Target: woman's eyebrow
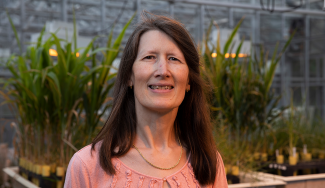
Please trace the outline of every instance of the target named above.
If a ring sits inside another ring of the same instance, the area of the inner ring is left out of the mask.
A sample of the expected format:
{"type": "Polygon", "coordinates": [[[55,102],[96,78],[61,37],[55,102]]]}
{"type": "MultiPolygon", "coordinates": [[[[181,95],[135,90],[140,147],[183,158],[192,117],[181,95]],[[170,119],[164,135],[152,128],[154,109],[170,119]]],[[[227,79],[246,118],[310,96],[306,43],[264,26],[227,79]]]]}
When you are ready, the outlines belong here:
{"type": "Polygon", "coordinates": [[[180,53],[170,52],[166,54],[168,55],[166,56],[176,56],[181,57],[181,54],[180,53]]]}
{"type": "Polygon", "coordinates": [[[155,50],[147,50],[145,49],[141,51],[138,53],[138,56],[142,56],[144,54],[155,54],[159,53],[155,50]]]}
{"type": "MultiPolygon", "coordinates": [[[[156,54],[160,53],[156,50],[154,49],[150,49],[148,50],[144,49],[142,50],[138,53],[137,57],[140,57],[144,55],[145,54],[156,54]]],[[[184,60],[185,60],[185,56],[184,58],[180,53],[176,53],[172,51],[173,52],[167,52],[166,55],[169,56],[176,56],[176,57],[181,59],[184,60]]]]}
{"type": "Polygon", "coordinates": [[[169,52],[171,53],[167,53],[167,56],[176,56],[178,59],[186,61],[185,60],[185,58],[183,54],[179,53],[169,52]]]}

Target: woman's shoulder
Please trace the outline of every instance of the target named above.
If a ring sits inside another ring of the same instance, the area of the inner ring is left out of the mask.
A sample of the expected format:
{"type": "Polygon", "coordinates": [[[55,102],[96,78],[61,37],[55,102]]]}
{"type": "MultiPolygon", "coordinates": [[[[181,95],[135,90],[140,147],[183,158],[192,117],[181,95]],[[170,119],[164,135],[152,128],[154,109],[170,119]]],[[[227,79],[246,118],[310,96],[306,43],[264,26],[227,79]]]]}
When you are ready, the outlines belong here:
{"type": "Polygon", "coordinates": [[[69,165],[70,165],[71,163],[75,165],[72,166],[81,166],[81,165],[89,171],[90,171],[95,168],[100,166],[100,162],[99,155],[100,150],[101,142],[96,143],[93,148],[92,144],[91,144],[84,147],[75,153],[71,159],[69,165]]]}
{"type": "Polygon", "coordinates": [[[100,181],[108,181],[110,177],[100,166],[99,155],[98,156],[99,151],[99,147],[96,145],[93,151],[91,144],[81,149],[77,152],[74,154],[69,163],[66,175],[65,187],[92,187],[92,185],[97,185],[103,183],[100,181]],[[96,177],[98,178],[93,178],[96,177]]]}
{"type": "Polygon", "coordinates": [[[88,171],[94,167],[96,167],[98,162],[99,162],[98,159],[98,148],[96,148],[93,150],[91,145],[88,145],[86,146],[75,153],[70,160],[68,168],[71,170],[74,170],[83,171],[87,173],[89,173],[88,171]]]}
{"type": "Polygon", "coordinates": [[[221,154],[217,151],[216,155],[217,159],[216,175],[215,182],[213,186],[213,188],[227,188],[228,186],[226,176],[224,165],[221,154]]]}
{"type": "Polygon", "coordinates": [[[98,144],[95,145],[94,149],[93,149],[91,144],[89,145],[88,145],[84,147],[78,151],[74,154],[73,158],[76,157],[83,161],[88,163],[89,162],[93,162],[97,160],[100,147],[99,149],[98,144]]]}

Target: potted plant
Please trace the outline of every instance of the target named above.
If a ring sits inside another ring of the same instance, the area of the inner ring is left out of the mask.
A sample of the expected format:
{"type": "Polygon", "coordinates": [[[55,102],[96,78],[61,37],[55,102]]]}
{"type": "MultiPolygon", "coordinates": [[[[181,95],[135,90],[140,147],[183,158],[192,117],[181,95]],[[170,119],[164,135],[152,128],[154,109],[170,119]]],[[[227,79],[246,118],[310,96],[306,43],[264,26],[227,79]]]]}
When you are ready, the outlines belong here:
{"type": "Polygon", "coordinates": [[[291,98],[291,104],[287,115],[284,114],[277,122],[276,129],[276,140],[279,142],[274,146],[282,150],[281,155],[279,151],[278,154],[283,159],[271,162],[268,167],[264,169],[266,173],[261,173],[263,176],[277,179],[286,182],[288,187],[295,187],[299,186],[312,187],[321,187],[325,182],[325,161],[319,158],[318,154],[322,152],[322,146],[318,145],[318,143],[324,143],[324,137],[322,137],[324,133],[324,124],[321,120],[312,121],[304,115],[305,109],[300,110],[292,104],[293,102],[291,98]],[[313,157],[310,152],[315,152],[313,157]],[[293,156],[295,152],[297,156],[293,156]],[[298,152],[300,156],[298,160],[298,152]]]}
{"type": "MultiPolygon", "coordinates": [[[[110,72],[112,63],[119,53],[121,42],[127,28],[132,20],[134,15],[125,26],[114,42],[112,40],[112,31],[108,38],[107,46],[103,48],[93,47],[94,38],[81,53],[77,47],[76,30],[74,26],[74,36],[72,42],[60,39],[54,33],[43,43],[42,38],[44,31],[44,27],[39,37],[37,44],[28,48],[26,52],[21,55],[11,55],[6,65],[13,76],[6,81],[6,92],[0,92],[16,110],[18,122],[18,140],[16,144],[19,155],[19,173],[37,186],[46,187],[62,187],[67,165],[74,152],[81,148],[89,143],[101,124],[100,119],[110,106],[108,93],[112,88],[116,74],[110,72]],[[50,57],[49,51],[52,47],[56,47],[57,57],[50,57]],[[101,62],[96,57],[99,51],[104,53],[101,62]],[[91,62],[91,67],[86,67],[86,62],[91,62]]],[[[8,14],[11,25],[19,42],[16,31],[8,14]]],[[[9,175],[14,172],[7,169],[9,175]]]]}
{"type": "MultiPolygon", "coordinates": [[[[260,53],[254,52],[254,56],[248,56],[241,58],[239,55],[243,42],[242,40],[233,54],[229,55],[235,45],[233,43],[233,39],[237,32],[242,21],[242,19],[236,26],[230,35],[222,50],[220,46],[219,34],[216,45],[211,44],[207,38],[204,42],[204,46],[202,62],[203,62],[202,75],[212,87],[211,95],[209,99],[211,102],[211,112],[215,127],[216,133],[217,146],[223,157],[226,168],[228,178],[236,176],[246,181],[244,177],[245,172],[251,176],[251,171],[258,168],[259,161],[254,160],[253,155],[255,152],[257,157],[268,158],[265,156],[267,143],[266,136],[271,129],[274,122],[284,109],[277,110],[277,104],[281,97],[275,95],[271,89],[276,67],[280,59],[282,54],[290,43],[291,37],[284,46],[279,55],[275,48],[269,67],[265,64],[268,58],[262,47],[259,50],[260,53]],[[261,150],[265,150],[262,155],[258,154],[261,150]]],[[[209,36],[213,25],[212,23],[209,28],[206,36],[209,36]]]]}

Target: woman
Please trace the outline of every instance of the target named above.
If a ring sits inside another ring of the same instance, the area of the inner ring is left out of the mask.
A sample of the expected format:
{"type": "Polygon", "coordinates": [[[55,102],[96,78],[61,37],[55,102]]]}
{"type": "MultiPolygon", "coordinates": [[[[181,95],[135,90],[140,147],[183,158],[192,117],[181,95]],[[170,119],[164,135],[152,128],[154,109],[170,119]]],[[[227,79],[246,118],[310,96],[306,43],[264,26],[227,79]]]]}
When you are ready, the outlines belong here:
{"type": "Polygon", "coordinates": [[[199,55],[191,37],[180,23],[167,17],[153,15],[147,13],[131,35],[127,43],[122,56],[114,91],[114,98],[112,110],[106,123],[91,145],[87,146],[76,153],[70,161],[66,176],[65,187],[198,187],[202,186],[224,188],[227,184],[222,160],[216,149],[211,131],[211,127],[208,107],[203,90],[204,84],[200,75],[200,67],[199,55]]]}

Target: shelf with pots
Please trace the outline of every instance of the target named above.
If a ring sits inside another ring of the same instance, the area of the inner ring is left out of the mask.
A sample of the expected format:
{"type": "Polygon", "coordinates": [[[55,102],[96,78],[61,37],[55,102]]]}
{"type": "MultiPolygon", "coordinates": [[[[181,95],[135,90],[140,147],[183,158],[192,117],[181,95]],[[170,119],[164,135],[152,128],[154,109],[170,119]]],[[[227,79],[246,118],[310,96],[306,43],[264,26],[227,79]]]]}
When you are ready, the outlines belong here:
{"type": "Polygon", "coordinates": [[[312,159],[312,154],[307,152],[306,145],[302,151],[299,156],[299,154],[295,152],[296,148],[293,148],[293,155],[286,156],[282,155],[277,152],[276,161],[270,162],[261,169],[260,175],[264,177],[270,178],[286,182],[286,188],[305,187],[317,187],[322,188],[325,184],[325,161],[322,154],[315,155],[312,159]],[[298,157],[301,156],[301,159],[298,157]]]}

